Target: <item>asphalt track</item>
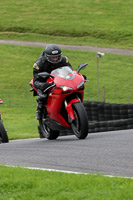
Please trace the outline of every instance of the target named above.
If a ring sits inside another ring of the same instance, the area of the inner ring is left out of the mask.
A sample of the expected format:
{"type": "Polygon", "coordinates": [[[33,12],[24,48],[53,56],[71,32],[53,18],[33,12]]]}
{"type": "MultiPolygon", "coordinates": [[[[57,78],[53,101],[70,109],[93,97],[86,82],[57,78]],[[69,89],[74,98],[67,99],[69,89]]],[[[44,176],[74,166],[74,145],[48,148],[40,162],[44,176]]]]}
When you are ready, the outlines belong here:
{"type": "Polygon", "coordinates": [[[36,138],[37,139],[15,140],[9,142],[0,144],[0,164],[16,166],[30,167],[35,168],[47,169],[76,172],[85,173],[89,173],[109,175],[114,176],[133,177],[133,130],[124,130],[122,131],[118,131],[98,133],[89,134],[85,140],[81,140],[77,139],[75,135],[67,136],[61,136],[56,140],[49,141],[51,140],[36,138]]]}

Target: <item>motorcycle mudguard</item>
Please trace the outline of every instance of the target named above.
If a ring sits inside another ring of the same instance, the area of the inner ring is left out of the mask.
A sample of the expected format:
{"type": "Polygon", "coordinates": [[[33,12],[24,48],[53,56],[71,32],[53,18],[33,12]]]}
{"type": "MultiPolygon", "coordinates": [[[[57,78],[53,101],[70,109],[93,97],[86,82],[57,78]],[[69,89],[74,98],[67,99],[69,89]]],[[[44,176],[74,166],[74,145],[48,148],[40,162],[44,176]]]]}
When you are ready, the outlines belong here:
{"type": "Polygon", "coordinates": [[[66,109],[71,120],[73,121],[75,119],[73,111],[72,104],[75,103],[80,102],[80,100],[78,99],[73,99],[67,104],[66,109]]]}

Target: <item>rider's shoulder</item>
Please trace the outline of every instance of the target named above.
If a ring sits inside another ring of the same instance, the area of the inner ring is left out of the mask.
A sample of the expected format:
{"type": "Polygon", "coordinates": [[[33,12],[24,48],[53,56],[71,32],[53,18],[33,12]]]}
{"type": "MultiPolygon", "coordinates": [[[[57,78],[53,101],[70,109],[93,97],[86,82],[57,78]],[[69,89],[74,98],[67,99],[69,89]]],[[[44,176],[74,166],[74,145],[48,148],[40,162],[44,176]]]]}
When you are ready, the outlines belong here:
{"type": "Polygon", "coordinates": [[[40,69],[39,65],[35,62],[33,65],[33,68],[36,72],[36,70],[39,71],[40,69]]]}
{"type": "Polygon", "coordinates": [[[62,61],[67,64],[68,62],[69,64],[69,60],[68,57],[64,56],[62,56],[62,61]]]}
{"type": "Polygon", "coordinates": [[[42,54],[36,61],[34,65],[33,64],[33,68],[37,69],[38,70],[42,68],[46,65],[47,61],[46,63],[46,59],[42,54]]]}

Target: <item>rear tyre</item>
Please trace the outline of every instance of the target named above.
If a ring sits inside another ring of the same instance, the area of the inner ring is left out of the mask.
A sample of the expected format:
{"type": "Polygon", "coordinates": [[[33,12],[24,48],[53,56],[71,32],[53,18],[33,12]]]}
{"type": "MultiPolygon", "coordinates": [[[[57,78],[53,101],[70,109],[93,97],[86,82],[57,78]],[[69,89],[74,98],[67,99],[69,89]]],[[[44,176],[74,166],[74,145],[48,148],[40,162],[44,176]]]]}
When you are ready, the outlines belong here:
{"type": "Polygon", "coordinates": [[[52,140],[57,139],[59,135],[59,131],[55,131],[50,129],[45,123],[45,119],[43,114],[41,120],[39,120],[39,124],[40,124],[39,128],[40,138],[46,138],[50,140],[52,140]]]}
{"type": "Polygon", "coordinates": [[[85,139],[87,137],[88,133],[88,118],[84,107],[82,103],[75,103],[71,105],[74,107],[73,108],[73,112],[74,112],[75,119],[71,124],[71,128],[76,137],[80,139],[85,139]]]}
{"type": "Polygon", "coordinates": [[[1,120],[0,121],[0,139],[2,143],[8,143],[9,142],[7,133],[6,129],[5,129],[3,124],[1,120]]]}

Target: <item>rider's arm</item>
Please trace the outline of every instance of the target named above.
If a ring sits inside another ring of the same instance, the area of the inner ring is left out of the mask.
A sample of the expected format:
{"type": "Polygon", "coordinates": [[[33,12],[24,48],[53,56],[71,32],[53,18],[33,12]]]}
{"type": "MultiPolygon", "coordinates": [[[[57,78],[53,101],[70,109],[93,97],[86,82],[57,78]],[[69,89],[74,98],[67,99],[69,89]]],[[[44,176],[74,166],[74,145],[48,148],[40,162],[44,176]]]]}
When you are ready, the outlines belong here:
{"type": "Polygon", "coordinates": [[[34,86],[38,89],[43,89],[44,84],[44,80],[40,79],[42,78],[38,76],[38,73],[42,72],[41,71],[40,67],[36,64],[38,63],[34,63],[33,68],[33,80],[34,86]]]}
{"type": "Polygon", "coordinates": [[[35,87],[36,88],[42,90],[44,90],[54,84],[52,83],[50,83],[46,82],[46,79],[42,78],[39,76],[38,77],[38,73],[42,72],[42,71],[38,65],[37,64],[36,62],[33,66],[33,83],[35,87]]]}

